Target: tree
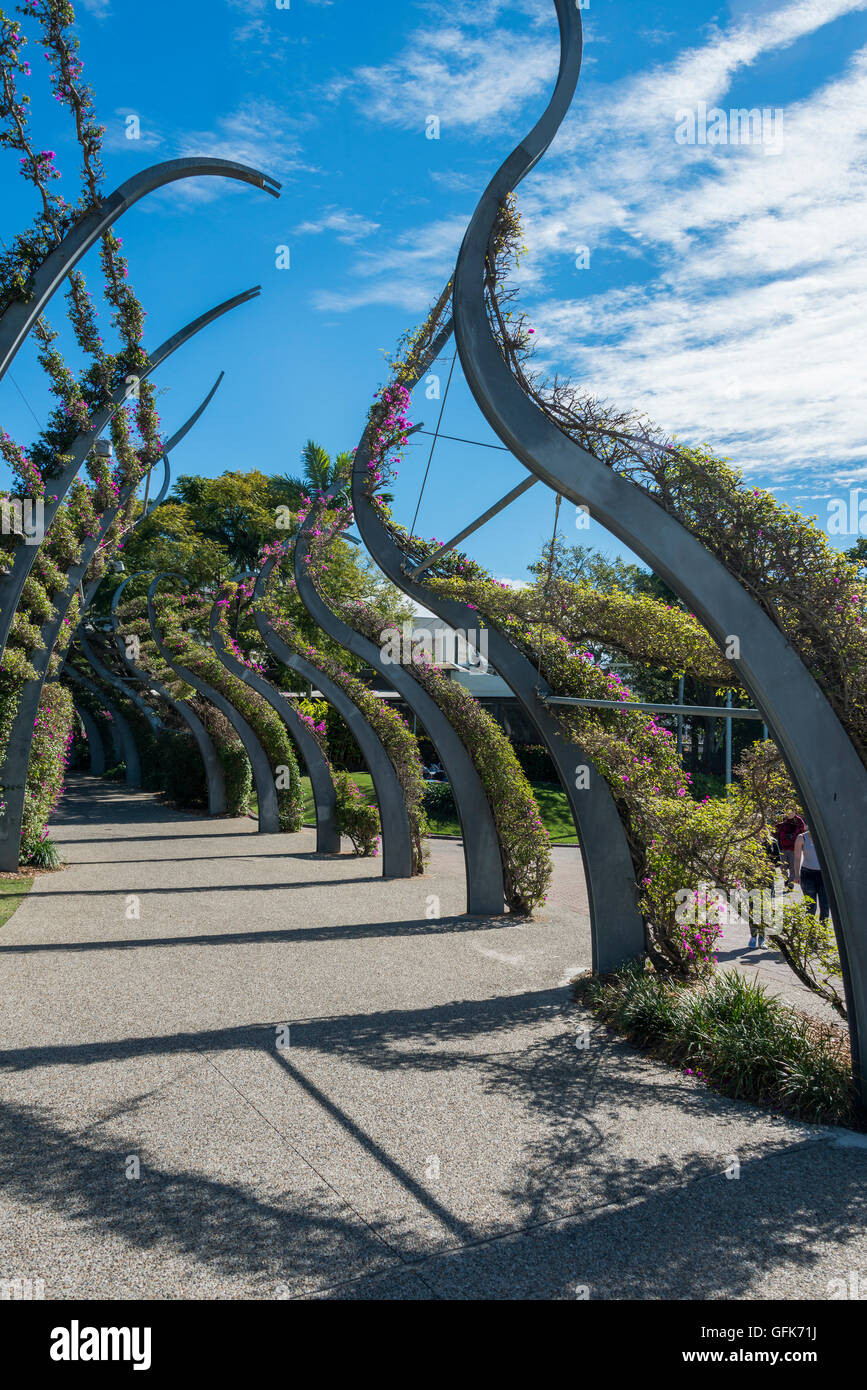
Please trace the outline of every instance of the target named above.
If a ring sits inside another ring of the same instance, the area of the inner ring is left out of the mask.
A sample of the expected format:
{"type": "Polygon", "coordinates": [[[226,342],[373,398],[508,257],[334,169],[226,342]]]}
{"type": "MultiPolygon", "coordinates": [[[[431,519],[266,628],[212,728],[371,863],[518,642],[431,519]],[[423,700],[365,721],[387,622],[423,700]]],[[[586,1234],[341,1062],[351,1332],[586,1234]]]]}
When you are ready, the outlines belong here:
{"type": "MultiPolygon", "coordinates": [[[[129,598],[145,592],[155,571],[173,571],[185,576],[191,589],[216,597],[221,586],[256,569],[263,546],[292,538],[298,527],[297,507],[293,510],[286,501],[291,486],[286,479],[270,478],[257,469],[246,472],[229,471],[214,480],[185,474],[179,477],[168,499],[153,511],[129,536],[122,551],[127,575],[142,575],[127,586],[129,598]]],[[[397,625],[413,615],[405,597],[358,548],[337,537],[330,543],[328,557],[328,591],[339,599],[369,599],[383,614],[383,626],[397,625]]],[[[289,567],[281,567],[275,580],[282,608],[309,640],[340,654],[350,665],[358,664],[335,644],[330,644],[310,618],[296,594],[289,567]]],[[[94,608],[95,616],[105,616],[114,586],[107,582],[100,588],[94,608]]],[[[338,455],[328,468],[345,467],[349,455],[338,455]]]]}
{"type": "Polygon", "coordinates": [[[860,578],[867,579],[867,537],[859,536],[855,545],[846,551],[846,556],[858,566],[860,578]]]}

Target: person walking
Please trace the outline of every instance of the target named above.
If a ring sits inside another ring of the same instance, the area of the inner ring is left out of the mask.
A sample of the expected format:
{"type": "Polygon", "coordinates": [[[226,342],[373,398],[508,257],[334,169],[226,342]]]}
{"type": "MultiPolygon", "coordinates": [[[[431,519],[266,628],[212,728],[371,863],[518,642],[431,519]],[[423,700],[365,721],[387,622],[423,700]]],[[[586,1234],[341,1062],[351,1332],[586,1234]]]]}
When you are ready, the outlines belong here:
{"type": "Polygon", "coordinates": [[[790,881],[795,881],[797,877],[795,873],[794,862],[795,845],[798,836],[803,834],[807,828],[804,819],[799,815],[792,815],[777,825],[775,831],[778,844],[787,868],[787,874],[790,881]]]}
{"type": "Polygon", "coordinates": [[[799,882],[804,895],[815,901],[819,918],[823,922],[830,917],[828,899],[821,869],[812,837],[809,830],[805,827],[804,831],[796,838],[794,851],[793,882],[799,882]]]}

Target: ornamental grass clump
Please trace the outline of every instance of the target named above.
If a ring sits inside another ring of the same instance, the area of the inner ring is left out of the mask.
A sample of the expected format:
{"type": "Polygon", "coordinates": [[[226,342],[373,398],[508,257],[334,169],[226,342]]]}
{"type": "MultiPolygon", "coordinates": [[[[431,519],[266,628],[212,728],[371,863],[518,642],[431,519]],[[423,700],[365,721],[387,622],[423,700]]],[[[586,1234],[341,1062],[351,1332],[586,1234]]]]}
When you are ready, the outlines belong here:
{"type": "Polygon", "coordinates": [[[577,997],[610,1028],[653,1055],[683,1068],[726,1096],[757,1103],[814,1123],[864,1126],[864,1113],[859,1107],[853,1083],[847,1032],[800,1012],[736,970],[711,976],[693,987],[679,984],[634,963],[607,977],[585,977],[576,986],[577,997]]]}

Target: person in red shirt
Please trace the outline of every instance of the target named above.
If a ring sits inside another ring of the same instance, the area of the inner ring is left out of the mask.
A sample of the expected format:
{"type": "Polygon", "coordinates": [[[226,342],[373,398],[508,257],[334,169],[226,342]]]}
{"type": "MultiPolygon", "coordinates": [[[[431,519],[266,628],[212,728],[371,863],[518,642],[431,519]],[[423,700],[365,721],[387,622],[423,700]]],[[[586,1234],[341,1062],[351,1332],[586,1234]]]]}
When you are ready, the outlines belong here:
{"type": "Polygon", "coordinates": [[[780,849],[785,861],[787,869],[787,876],[790,881],[794,878],[794,859],[795,845],[798,837],[806,831],[806,823],[800,815],[793,815],[784,820],[774,828],[780,849]]]}

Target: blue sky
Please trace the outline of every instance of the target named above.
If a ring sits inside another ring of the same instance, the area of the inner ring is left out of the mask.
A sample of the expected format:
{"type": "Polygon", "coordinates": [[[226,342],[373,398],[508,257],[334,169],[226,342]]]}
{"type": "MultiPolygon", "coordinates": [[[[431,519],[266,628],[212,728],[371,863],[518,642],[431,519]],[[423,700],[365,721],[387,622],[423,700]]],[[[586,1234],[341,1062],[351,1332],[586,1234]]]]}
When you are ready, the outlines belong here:
{"type": "MultiPolygon", "coordinates": [[[[147,164],[189,153],[221,154],[257,165],[284,182],[279,202],[251,188],[206,179],[174,186],[136,206],[119,224],[136,289],[148,313],[145,345],[154,346],[212,304],[259,282],[263,296],[201,334],[158,374],[165,432],[181,424],[223,368],[227,376],[210,410],[173,457],[175,471],[216,475],[229,468],[295,471],[301,446],[312,435],[333,452],[357,443],[372,394],[385,378],[384,355],[404,329],[419,322],[450,271],[468,218],[489,176],[542,110],[557,66],[557,29],[551,0],[295,1],[285,10],[271,0],[77,0],[82,56],[106,127],[107,189],[147,164]],[[290,246],[291,268],[277,269],[277,247],[290,246]],[[139,117],[140,140],[125,137],[130,114],[139,117]],[[440,139],[425,138],[430,115],[440,118],[440,139]]],[[[828,501],[867,483],[863,419],[867,298],[865,137],[867,133],[867,0],[734,0],[728,4],[591,0],[585,11],[585,61],[574,106],[555,143],[519,191],[529,253],[519,272],[524,304],[537,329],[538,361],[620,405],[642,407],[662,427],[693,443],[707,441],[779,497],[826,522],[828,501]],[[707,107],[781,109],[772,140],[697,146],[676,139],[678,113],[707,107]],[[589,267],[577,267],[579,247],[589,248],[589,267]]],[[[440,441],[419,515],[418,530],[444,540],[526,475],[507,454],[440,441]]],[[[468,548],[495,574],[520,581],[553,527],[553,497],[540,485],[474,537],[468,548]]],[[[0,421],[16,438],[28,443],[50,407],[44,380],[28,344],[0,388],[0,421]]],[[[75,194],[76,153],[33,44],[32,110],[39,143],[55,150],[69,196],[75,194]]],[[[0,231],[7,241],[36,210],[13,157],[0,155],[0,231]]],[[[443,431],[495,443],[456,368],[444,414],[443,431]]],[[[397,519],[412,521],[430,440],[409,448],[396,489],[397,519]]],[[[566,507],[561,528],[574,539],[622,554],[598,525],[578,532],[566,507]]],[[[439,403],[416,401],[412,416],[432,429],[439,403]]],[[[82,267],[96,287],[99,263],[92,252],[82,267]]],[[[60,327],[62,299],[49,317],[60,327]]]]}

